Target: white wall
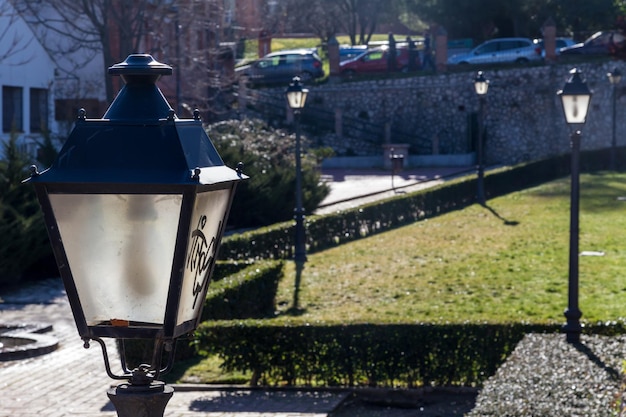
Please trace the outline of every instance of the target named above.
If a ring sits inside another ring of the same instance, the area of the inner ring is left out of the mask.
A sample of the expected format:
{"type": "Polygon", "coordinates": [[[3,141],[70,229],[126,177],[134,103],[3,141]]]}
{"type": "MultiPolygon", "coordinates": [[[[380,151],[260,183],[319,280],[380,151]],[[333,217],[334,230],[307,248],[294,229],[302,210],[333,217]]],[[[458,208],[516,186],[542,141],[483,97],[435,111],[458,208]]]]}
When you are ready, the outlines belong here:
{"type": "MultiPolygon", "coordinates": [[[[23,93],[22,99],[23,131],[19,141],[30,149],[34,151],[34,140],[40,138],[39,133],[30,133],[30,88],[48,89],[48,119],[46,124],[52,133],[56,133],[56,124],[54,120],[54,86],[55,66],[52,60],[23,19],[17,14],[7,0],[0,0],[0,86],[23,87],[23,93]]],[[[0,140],[6,140],[10,135],[0,130],[0,140]]],[[[2,97],[0,93],[0,109],[3,108],[2,97]]]]}

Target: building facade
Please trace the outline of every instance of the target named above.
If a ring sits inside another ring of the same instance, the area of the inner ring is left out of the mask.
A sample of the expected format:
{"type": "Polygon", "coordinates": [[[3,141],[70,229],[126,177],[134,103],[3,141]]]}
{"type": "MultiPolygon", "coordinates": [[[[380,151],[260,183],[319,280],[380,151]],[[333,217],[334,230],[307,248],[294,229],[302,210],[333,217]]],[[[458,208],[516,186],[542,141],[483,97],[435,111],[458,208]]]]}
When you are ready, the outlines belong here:
{"type": "Polygon", "coordinates": [[[44,134],[56,132],[57,128],[54,119],[54,90],[55,66],[52,60],[29,26],[14,9],[8,0],[0,0],[0,27],[4,28],[0,36],[0,84],[2,91],[0,106],[2,110],[2,128],[0,139],[4,142],[12,135],[17,135],[19,145],[30,154],[34,156],[44,134]]]}

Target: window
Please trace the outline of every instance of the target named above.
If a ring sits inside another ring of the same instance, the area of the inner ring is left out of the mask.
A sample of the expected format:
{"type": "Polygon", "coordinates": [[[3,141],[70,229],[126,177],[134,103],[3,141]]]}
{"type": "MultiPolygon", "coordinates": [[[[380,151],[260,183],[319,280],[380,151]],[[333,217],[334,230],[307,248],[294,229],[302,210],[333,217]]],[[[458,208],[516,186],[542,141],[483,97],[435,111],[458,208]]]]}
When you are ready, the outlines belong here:
{"type": "Polygon", "coordinates": [[[20,87],[3,86],[2,91],[2,105],[3,127],[3,132],[8,133],[14,131],[23,131],[23,89],[20,87]]]}
{"type": "Polygon", "coordinates": [[[30,90],[30,129],[31,133],[40,133],[47,129],[48,125],[48,90],[44,89],[32,88],[30,90]]]}
{"type": "Polygon", "coordinates": [[[498,43],[496,42],[490,42],[485,44],[476,50],[476,55],[496,52],[498,49],[498,43]]]}

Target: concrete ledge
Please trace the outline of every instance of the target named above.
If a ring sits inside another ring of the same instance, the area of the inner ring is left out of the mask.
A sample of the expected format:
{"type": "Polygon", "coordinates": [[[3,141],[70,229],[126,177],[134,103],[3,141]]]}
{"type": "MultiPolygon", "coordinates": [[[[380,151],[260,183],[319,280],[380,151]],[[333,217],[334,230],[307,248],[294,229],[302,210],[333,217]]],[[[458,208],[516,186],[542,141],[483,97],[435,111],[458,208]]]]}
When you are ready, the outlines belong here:
{"type": "Polygon", "coordinates": [[[469,153],[467,154],[451,154],[429,155],[410,155],[408,160],[409,166],[417,167],[426,166],[470,166],[475,164],[475,153],[469,153]]]}
{"type": "MultiPolygon", "coordinates": [[[[407,160],[405,157],[404,167],[429,167],[433,166],[444,167],[467,167],[475,164],[475,153],[468,153],[466,154],[451,154],[429,155],[409,155],[407,160]]],[[[377,156],[336,157],[327,158],[323,160],[321,166],[326,169],[339,168],[353,168],[383,168],[385,160],[382,154],[377,156]]]]}
{"type": "Polygon", "coordinates": [[[379,168],[383,166],[383,156],[382,155],[378,156],[373,156],[351,157],[335,157],[327,158],[322,161],[322,168],[379,168]]]}

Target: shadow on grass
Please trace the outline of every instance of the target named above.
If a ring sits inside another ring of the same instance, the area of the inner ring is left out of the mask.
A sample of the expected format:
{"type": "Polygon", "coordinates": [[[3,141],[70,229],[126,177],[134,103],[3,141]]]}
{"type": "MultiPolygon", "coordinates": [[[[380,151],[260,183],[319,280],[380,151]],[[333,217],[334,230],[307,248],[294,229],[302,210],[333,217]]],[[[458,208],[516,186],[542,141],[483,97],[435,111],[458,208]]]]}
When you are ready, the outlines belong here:
{"type": "Polygon", "coordinates": [[[297,307],[292,307],[285,311],[284,315],[293,316],[301,316],[305,314],[307,310],[303,308],[297,307]]]}
{"type": "Polygon", "coordinates": [[[485,204],[484,207],[491,212],[494,216],[503,221],[504,225],[511,226],[515,226],[519,225],[519,221],[511,220],[509,220],[501,216],[496,210],[489,206],[490,205],[485,204]]]}

